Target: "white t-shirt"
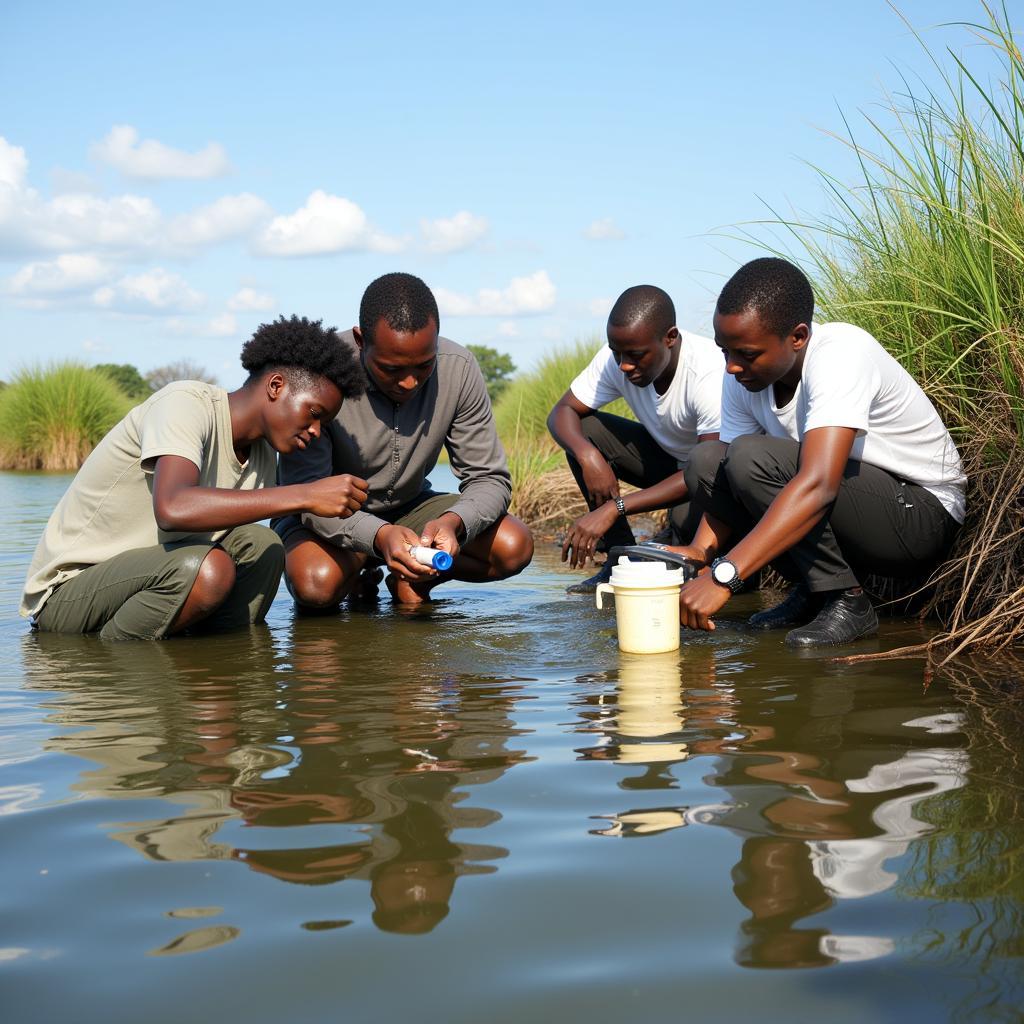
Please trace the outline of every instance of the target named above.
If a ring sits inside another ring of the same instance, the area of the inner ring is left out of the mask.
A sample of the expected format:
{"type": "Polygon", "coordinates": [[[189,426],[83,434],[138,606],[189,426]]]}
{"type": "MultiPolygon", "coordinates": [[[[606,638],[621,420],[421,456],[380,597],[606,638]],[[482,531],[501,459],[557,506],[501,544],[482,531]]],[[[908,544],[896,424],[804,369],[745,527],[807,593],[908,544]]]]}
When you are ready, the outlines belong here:
{"type": "Polygon", "coordinates": [[[179,455],[198,466],[199,486],[249,490],[274,485],[277,453],[262,439],[252,443],[246,463],[240,464],[234,451],[228,394],[224,389],[200,381],[172,382],[129,412],[103,439],[90,454],[55,509],[36,548],[28,574],[20,610],[23,616],[37,615],[55,587],[89,567],[127,551],[191,538],[213,544],[230,531],[169,532],[158,529],[152,503],[152,475],[158,456],[179,455]]]}
{"type": "Polygon", "coordinates": [[[730,442],[740,436],[762,433],[801,441],[808,430],[829,426],[850,427],[857,431],[850,458],[881,468],[900,479],[920,485],[935,495],[954,519],[964,522],[966,479],[956,447],[930,401],[913,378],[868,332],[847,323],[812,324],[812,333],[805,354],[800,381],[792,399],[781,409],[776,406],[773,387],[752,394],[728,374],[723,378],[721,441],[730,442]]]}
{"type": "Polygon", "coordinates": [[[652,385],[638,387],[630,383],[616,363],[610,348],[603,347],[571,384],[570,390],[580,402],[592,409],[599,409],[620,397],[624,398],[638,420],[662,449],[675,457],[680,466],[685,466],[699,435],[718,433],[720,421],[721,382],[724,364],[721,352],[712,340],[680,330],[679,358],[675,374],[666,392],[660,396],[652,385]]]}

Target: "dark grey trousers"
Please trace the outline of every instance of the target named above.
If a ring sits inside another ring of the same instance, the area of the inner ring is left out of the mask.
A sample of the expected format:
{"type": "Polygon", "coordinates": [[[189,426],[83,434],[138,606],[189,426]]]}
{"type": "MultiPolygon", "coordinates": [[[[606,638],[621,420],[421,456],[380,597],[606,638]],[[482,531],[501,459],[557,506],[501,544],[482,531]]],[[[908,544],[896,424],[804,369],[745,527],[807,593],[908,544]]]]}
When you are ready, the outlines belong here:
{"type": "Polygon", "coordinates": [[[224,604],[194,628],[204,632],[238,628],[263,620],[276,593],[284,566],[284,546],[275,532],[257,523],[233,528],[217,545],[185,542],[130,550],[86,569],[55,589],[34,621],[40,631],[63,633],[98,633],[103,640],[163,639],[187,599],[202,563],[213,546],[221,547],[236,563],[236,583],[224,604]]]}
{"type": "MultiPolygon", "coordinates": [[[[772,565],[791,581],[803,581],[813,593],[858,586],[858,573],[903,578],[920,576],[930,570],[948,551],[959,527],[935,496],[921,486],[903,480],[875,466],[853,460],[848,461],[837,496],[828,514],[800,541],[772,565]]],[[[760,435],[737,437],[730,445],[719,441],[704,442],[694,449],[685,475],[693,502],[742,536],[752,528],[785,485],[798,473],[799,442],[760,435]]]]}
{"type": "MultiPolygon", "coordinates": [[[[651,487],[679,471],[675,457],[664,451],[641,424],[612,414],[597,412],[581,418],[581,426],[585,436],[602,454],[620,480],[639,488],[651,487]]],[[[670,508],[669,515],[673,543],[689,543],[700,521],[701,512],[690,500],[670,508]]],[[[633,545],[636,539],[625,517],[619,517],[604,537],[598,548],[604,550],[616,545],[633,545]]],[[[567,452],[565,457],[589,508],[593,509],[595,505],[584,483],[582,468],[572,455],[567,452]]]]}

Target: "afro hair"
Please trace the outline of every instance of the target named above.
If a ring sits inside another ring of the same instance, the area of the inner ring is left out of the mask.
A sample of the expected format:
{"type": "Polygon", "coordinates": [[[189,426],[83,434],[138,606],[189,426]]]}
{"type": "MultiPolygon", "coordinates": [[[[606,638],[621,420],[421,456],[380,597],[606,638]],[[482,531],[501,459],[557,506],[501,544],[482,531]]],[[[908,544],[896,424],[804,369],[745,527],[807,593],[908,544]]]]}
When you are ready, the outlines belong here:
{"type": "Polygon", "coordinates": [[[289,318],[281,317],[269,324],[261,324],[241,351],[241,362],[251,381],[269,370],[279,370],[294,382],[304,378],[311,383],[314,378],[327,378],[338,388],[344,399],[363,394],[366,386],[365,375],[354,349],[342,342],[334,327],[324,327],[323,322],[293,315],[289,318]]]}
{"type": "Polygon", "coordinates": [[[779,338],[786,338],[800,323],[810,326],[814,311],[814,295],[809,281],[802,271],[793,264],[781,258],[767,257],[753,260],[741,267],[725,285],[717,301],[717,312],[725,316],[750,310],[757,313],[766,329],[779,338]]]}
{"type": "Polygon", "coordinates": [[[372,281],[365,291],[360,304],[359,323],[362,336],[365,342],[373,344],[373,330],[382,318],[395,331],[401,333],[413,333],[426,327],[431,320],[438,329],[440,325],[438,308],[435,298],[429,288],[420,278],[408,273],[394,272],[382,276],[372,281]]]}

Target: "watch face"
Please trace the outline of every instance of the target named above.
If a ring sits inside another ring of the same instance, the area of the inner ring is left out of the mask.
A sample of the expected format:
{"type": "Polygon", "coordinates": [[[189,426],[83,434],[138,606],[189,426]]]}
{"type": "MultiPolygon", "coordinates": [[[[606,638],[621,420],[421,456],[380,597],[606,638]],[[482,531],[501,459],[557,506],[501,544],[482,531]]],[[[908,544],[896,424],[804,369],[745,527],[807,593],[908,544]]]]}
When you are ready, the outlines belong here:
{"type": "Polygon", "coordinates": [[[712,570],[715,581],[723,584],[727,584],[733,580],[737,575],[737,570],[734,564],[728,561],[723,561],[716,564],[712,570]]]}

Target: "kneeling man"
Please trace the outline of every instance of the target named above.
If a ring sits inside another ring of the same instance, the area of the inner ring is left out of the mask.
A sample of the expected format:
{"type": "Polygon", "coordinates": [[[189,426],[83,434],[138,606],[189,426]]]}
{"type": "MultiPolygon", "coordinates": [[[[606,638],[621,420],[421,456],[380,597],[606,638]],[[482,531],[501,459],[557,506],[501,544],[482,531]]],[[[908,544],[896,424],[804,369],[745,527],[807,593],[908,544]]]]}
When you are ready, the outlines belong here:
{"type": "Polygon", "coordinates": [[[249,375],[243,387],[230,393],[214,385],[193,381],[172,382],[129,412],[91,452],[50,518],[29,569],[20,611],[42,632],[98,633],[102,639],[158,639],[190,629],[220,630],[262,621],[277,591],[284,562],[282,542],[258,520],[303,511],[334,519],[351,516],[366,498],[366,481],[346,474],[290,487],[274,487],[276,452],[287,453],[311,445],[345,400],[361,393],[365,380],[355,357],[337,345],[334,330],[302,318],[282,319],[260,327],[243,349],[241,360],[249,375]]]}
{"type": "MultiPolygon", "coordinates": [[[[683,470],[696,443],[718,438],[722,372],[722,357],[711,340],[681,330],[676,326],[674,304],[667,293],[653,285],[629,287],[614,304],[607,322],[607,347],[601,349],[553,408],[548,419],[549,432],[565,451],[569,466],[591,511],[576,520],[566,531],[562,557],[581,567],[597,551],[636,543],[626,516],[668,507],[673,544],[690,543],[700,520],[700,511],[689,500],[683,470]],[[622,396],[636,416],[636,421],[597,410],[622,396]],[[622,497],[620,479],[640,489],[622,497]]],[[[572,593],[590,592],[609,578],[611,567],[608,560],[595,576],[567,588],[572,593]]]]}
{"type": "Polygon", "coordinates": [[[964,517],[966,481],[956,447],[928,398],[906,370],[868,332],[847,323],[813,323],[814,297],[809,281],[798,268],[782,259],[763,258],[744,265],[722,289],[714,318],[715,340],[725,356],[721,440],[694,449],[687,475],[689,488],[706,513],[692,545],[683,552],[711,566],[709,571],[683,587],[680,600],[682,625],[711,630],[713,616],[751,575],[770,562],[797,585],[780,605],[751,617],[756,628],[794,626],[785,642],[800,647],[847,643],[877,631],[877,617],[858,575],[917,576],[934,566],[947,552],[964,517]]]}
{"type": "Polygon", "coordinates": [[[378,559],[390,569],[387,583],[396,604],[418,604],[428,599],[433,588],[450,579],[475,582],[500,580],[521,572],[533,557],[533,538],[523,522],[507,514],[512,489],[504,451],[498,438],[483,377],[470,351],[440,336],[437,302],[423,281],[409,274],[391,273],[371,282],[360,303],[359,326],[341,334],[341,348],[358,352],[369,382],[365,395],[346,403],[316,444],[280,459],[280,480],[284,485],[313,481],[349,467],[368,478],[369,494],[364,508],[344,522],[310,512],[283,518],[273,524],[285,543],[287,584],[300,608],[330,610],[348,595],[373,597],[379,581],[378,559]],[[452,470],[460,482],[458,494],[434,493],[427,482],[443,446],[447,449],[452,470]],[[452,555],[452,567],[442,573],[419,562],[410,553],[413,546],[435,547],[452,555]]]}

